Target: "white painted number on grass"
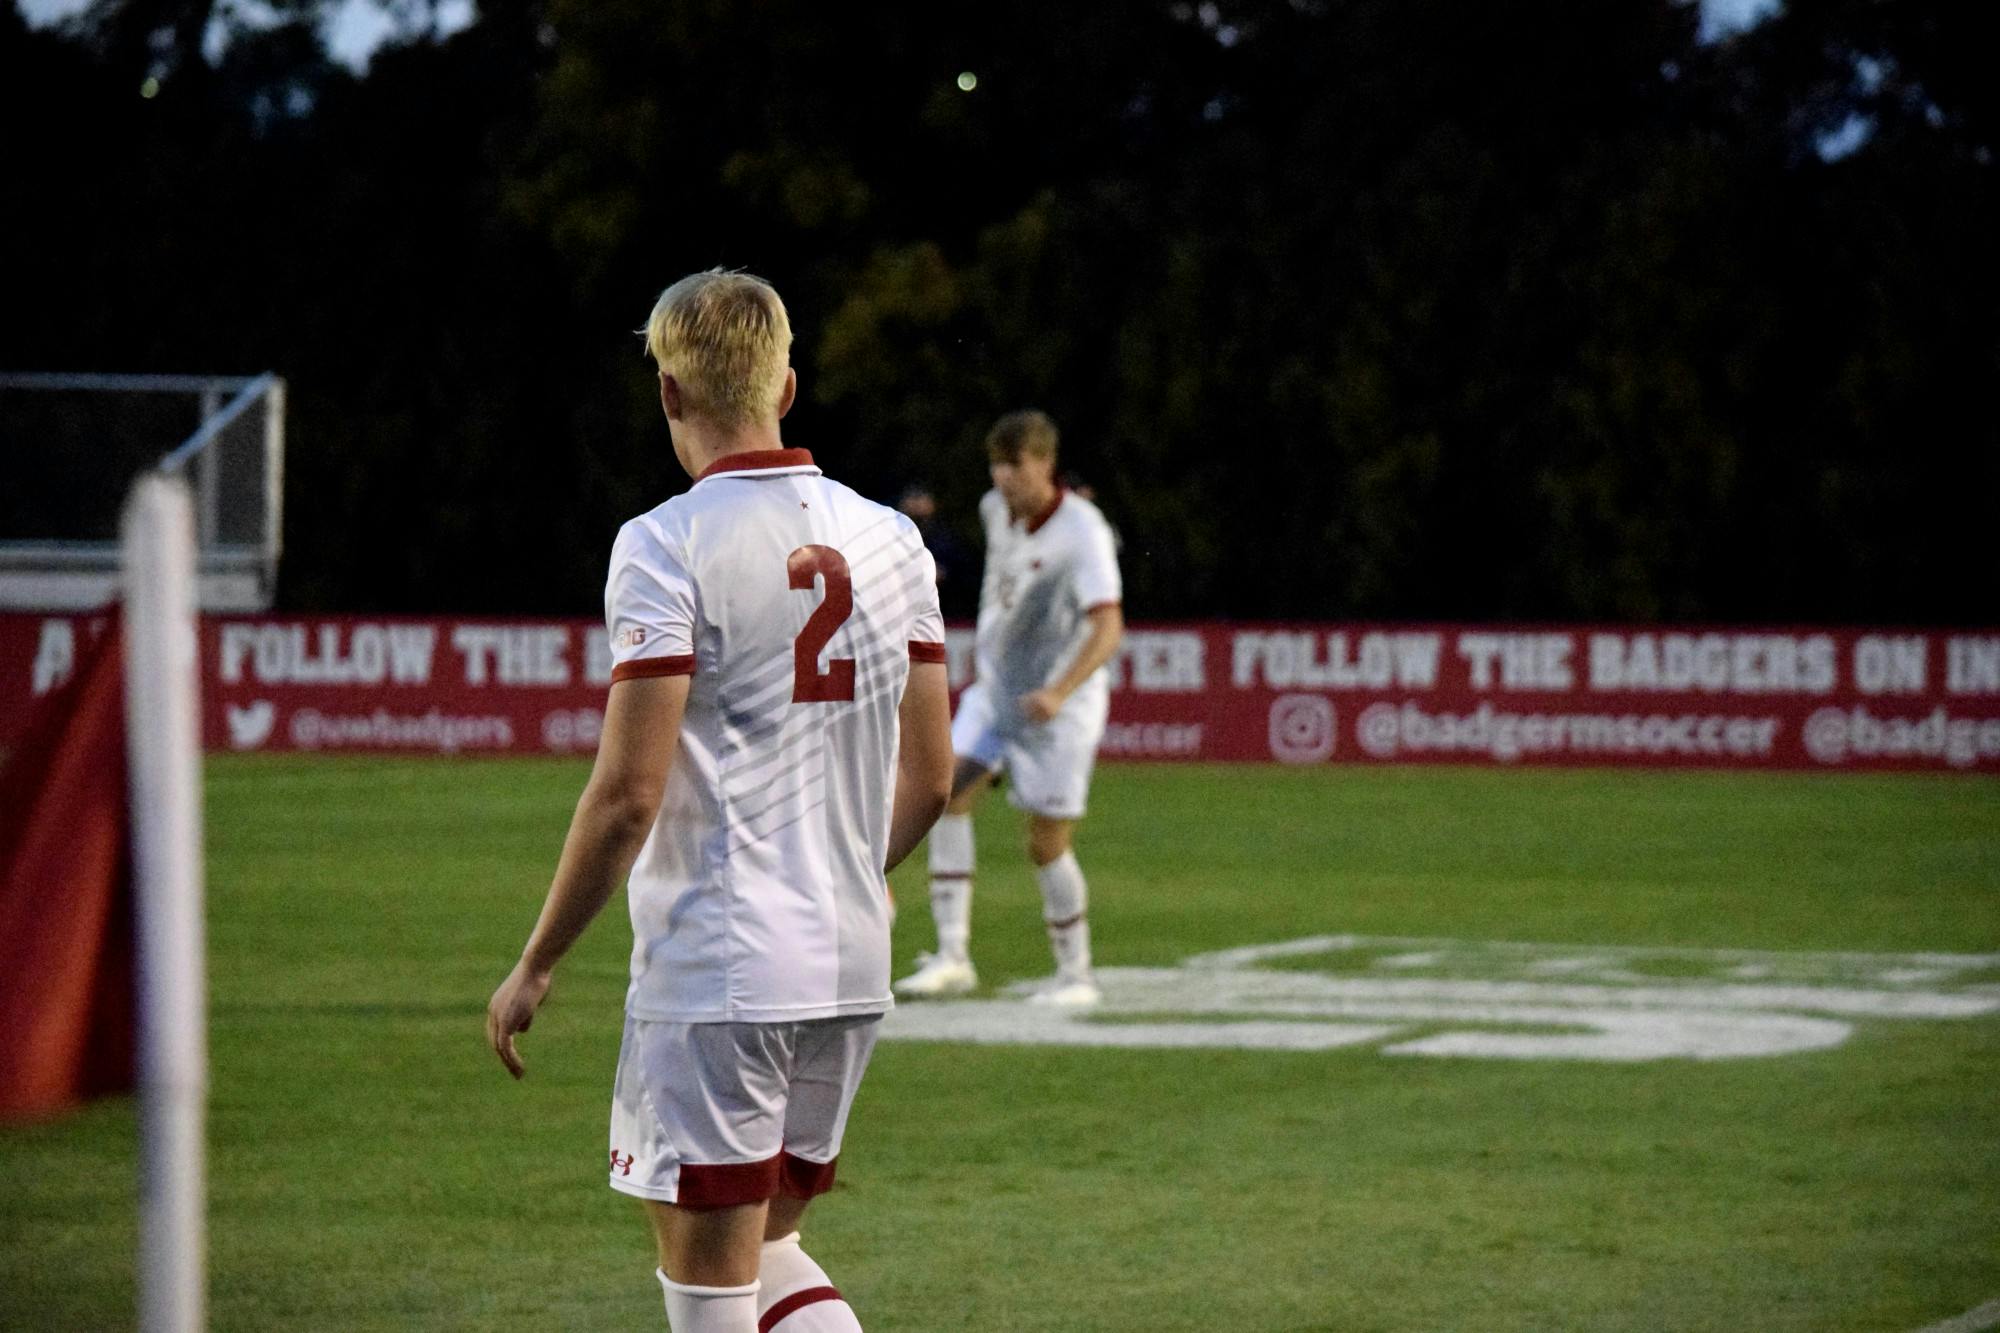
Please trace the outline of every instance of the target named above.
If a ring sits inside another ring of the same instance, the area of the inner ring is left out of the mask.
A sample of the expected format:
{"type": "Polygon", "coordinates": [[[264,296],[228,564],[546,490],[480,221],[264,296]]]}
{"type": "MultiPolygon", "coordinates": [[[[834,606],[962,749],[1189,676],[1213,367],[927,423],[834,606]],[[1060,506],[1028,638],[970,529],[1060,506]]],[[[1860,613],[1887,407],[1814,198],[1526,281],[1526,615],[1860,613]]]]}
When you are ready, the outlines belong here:
{"type": "Polygon", "coordinates": [[[903,1004],[884,1020],[883,1036],[911,1040],[1139,1048],[1222,1048],[1308,1051],[1376,1044],[1386,1055],[1633,1062],[1670,1058],[1725,1059],[1782,1055],[1838,1046],[1860,1021],[1971,1019],[2000,1012],[2000,955],[1791,953],[1680,949],[1606,948],[1350,936],[1325,936],[1199,955],[1173,968],[1100,968],[1104,1004],[1083,1014],[1030,1003],[1017,988],[1001,999],[903,1004]]]}

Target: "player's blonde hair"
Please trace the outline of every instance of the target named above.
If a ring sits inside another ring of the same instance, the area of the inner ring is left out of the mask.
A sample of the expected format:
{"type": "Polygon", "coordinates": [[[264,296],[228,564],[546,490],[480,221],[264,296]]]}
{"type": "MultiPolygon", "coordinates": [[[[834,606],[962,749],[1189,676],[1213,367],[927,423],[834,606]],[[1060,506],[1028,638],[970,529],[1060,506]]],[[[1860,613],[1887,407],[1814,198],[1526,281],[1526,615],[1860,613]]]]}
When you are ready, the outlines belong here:
{"type": "Polygon", "coordinates": [[[702,415],[728,428],[751,425],[774,418],[786,378],[792,335],[785,306],[769,282],[747,273],[715,269],[687,276],[668,287],[658,298],[645,329],[646,349],[661,369],[680,384],[689,414],[702,415]]]}
{"type": "Polygon", "coordinates": [[[1054,422],[1046,413],[1033,409],[1025,409],[1009,413],[1001,417],[988,432],[986,443],[989,458],[996,462],[1016,463],[1024,454],[1054,460],[1058,451],[1059,433],[1054,422]]]}

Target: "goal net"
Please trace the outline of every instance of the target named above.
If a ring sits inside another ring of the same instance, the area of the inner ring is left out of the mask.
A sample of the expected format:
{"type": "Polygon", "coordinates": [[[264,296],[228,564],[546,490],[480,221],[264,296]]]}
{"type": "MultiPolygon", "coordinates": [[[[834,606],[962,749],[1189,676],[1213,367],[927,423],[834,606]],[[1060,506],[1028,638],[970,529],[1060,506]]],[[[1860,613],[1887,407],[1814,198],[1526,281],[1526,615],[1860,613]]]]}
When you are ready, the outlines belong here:
{"type": "Polygon", "coordinates": [[[0,609],[68,611],[98,608],[116,598],[119,587],[118,530],[120,509],[135,475],[153,469],[186,478],[195,499],[198,599],[203,610],[235,613],[268,610],[274,596],[281,552],[285,383],[273,374],[254,377],[0,373],[0,598],[0,609]]]}

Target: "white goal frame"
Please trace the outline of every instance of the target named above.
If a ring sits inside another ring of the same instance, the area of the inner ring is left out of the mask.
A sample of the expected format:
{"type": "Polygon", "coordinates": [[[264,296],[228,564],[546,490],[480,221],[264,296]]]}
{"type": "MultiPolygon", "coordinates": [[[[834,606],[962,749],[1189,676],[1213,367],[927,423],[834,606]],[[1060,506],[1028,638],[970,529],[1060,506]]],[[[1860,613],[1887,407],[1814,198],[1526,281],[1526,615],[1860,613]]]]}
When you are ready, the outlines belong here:
{"type": "MultiPolygon", "coordinates": [[[[192,435],[159,458],[158,472],[188,479],[194,498],[197,547],[196,596],[201,610],[238,613],[267,611],[273,603],[282,548],[283,473],[286,399],[286,381],[272,372],[252,377],[226,376],[0,372],[0,390],[199,395],[201,424],[192,435]],[[260,534],[254,543],[221,541],[220,469],[212,447],[231,423],[262,408],[263,486],[260,534]]],[[[97,609],[116,599],[121,586],[120,547],[116,541],[50,540],[0,542],[0,610],[80,611],[97,609]]]]}

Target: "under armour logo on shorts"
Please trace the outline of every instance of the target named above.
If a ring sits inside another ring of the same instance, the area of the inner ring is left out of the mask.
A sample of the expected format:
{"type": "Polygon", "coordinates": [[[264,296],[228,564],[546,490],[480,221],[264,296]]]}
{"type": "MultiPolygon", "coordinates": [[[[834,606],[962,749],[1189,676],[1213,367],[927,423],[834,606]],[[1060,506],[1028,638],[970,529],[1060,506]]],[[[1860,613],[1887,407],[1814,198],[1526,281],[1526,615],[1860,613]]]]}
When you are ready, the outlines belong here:
{"type": "Polygon", "coordinates": [[[611,1168],[628,1177],[635,1159],[633,1154],[625,1154],[622,1158],[616,1149],[611,1149],[610,1154],[610,1164],[611,1168]]]}

